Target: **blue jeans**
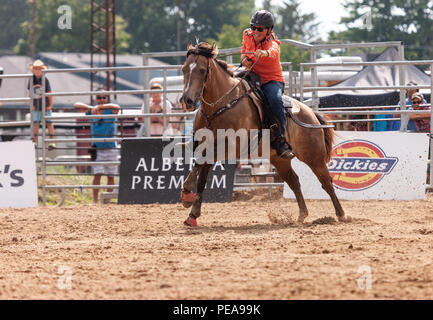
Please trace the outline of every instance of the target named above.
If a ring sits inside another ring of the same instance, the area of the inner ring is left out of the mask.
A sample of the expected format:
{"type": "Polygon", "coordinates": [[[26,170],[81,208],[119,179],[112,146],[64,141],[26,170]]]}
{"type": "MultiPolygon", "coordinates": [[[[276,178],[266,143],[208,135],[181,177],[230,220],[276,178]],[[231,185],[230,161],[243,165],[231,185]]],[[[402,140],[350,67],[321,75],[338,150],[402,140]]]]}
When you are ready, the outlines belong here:
{"type": "Polygon", "coordinates": [[[283,102],[282,97],[284,90],[284,83],[277,81],[272,80],[263,85],[262,86],[262,90],[267,100],[269,106],[273,114],[277,117],[281,124],[282,128],[282,133],[284,136],[285,130],[285,119],[286,121],[283,102]]]}

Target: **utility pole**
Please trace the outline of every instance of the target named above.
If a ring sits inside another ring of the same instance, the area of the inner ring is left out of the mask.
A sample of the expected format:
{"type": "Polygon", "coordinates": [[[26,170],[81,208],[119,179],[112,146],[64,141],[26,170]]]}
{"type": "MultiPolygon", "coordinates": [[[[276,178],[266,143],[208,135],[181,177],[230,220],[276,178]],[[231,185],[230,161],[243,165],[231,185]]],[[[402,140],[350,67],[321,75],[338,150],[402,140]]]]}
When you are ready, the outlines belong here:
{"type": "MultiPolygon", "coordinates": [[[[91,57],[90,65],[92,69],[95,65],[95,58],[97,54],[105,54],[105,67],[112,67],[116,66],[116,44],[115,21],[115,0],[90,0],[91,9],[90,16],[90,53],[91,57]]],[[[107,71],[105,84],[106,90],[116,90],[116,81],[117,79],[115,71],[107,71]],[[114,77],[111,79],[111,74],[114,77]]],[[[90,90],[93,91],[95,86],[95,74],[99,74],[102,72],[90,72],[90,78],[91,86],[90,90]]],[[[90,97],[90,104],[93,105],[93,97],[90,97]]]]}
{"type": "Polygon", "coordinates": [[[31,0],[32,10],[32,24],[30,34],[30,51],[32,59],[36,58],[35,57],[36,51],[36,8],[36,0],[31,0]]]}

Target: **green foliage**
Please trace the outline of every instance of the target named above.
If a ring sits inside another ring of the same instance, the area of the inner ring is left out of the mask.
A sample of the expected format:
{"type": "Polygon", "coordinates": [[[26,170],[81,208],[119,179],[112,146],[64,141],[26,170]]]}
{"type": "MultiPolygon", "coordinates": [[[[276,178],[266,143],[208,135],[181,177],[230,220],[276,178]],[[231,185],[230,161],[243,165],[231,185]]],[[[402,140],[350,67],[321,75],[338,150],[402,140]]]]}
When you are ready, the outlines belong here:
{"type": "Polygon", "coordinates": [[[0,0],[0,30],[3,30],[0,34],[0,49],[12,50],[19,38],[23,36],[21,27],[20,26],[27,18],[26,4],[26,0],[16,0],[12,1],[8,0],[0,0]]]}
{"type": "MultiPolygon", "coordinates": [[[[312,40],[318,34],[317,29],[318,25],[315,21],[316,17],[313,13],[302,15],[298,14],[300,2],[295,0],[285,0],[281,6],[273,6],[269,0],[263,2],[262,8],[271,12],[274,14],[275,22],[274,30],[280,39],[290,39],[304,41],[312,40]]],[[[240,16],[237,25],[224,25],[221,31],[217,36],[216,40],[208,37],[207,42],[216,42],[219,48],[230,48],[242,46],[242,31],[249,27],[251,17],[255,9],[240,16]]],[[[293,63],[294,68],[298,68],[299,63],[309,61],[309,51],[291,45],[281,44],[280,60],[293,63]]],[[[239,56],[233,56],[233,63],[239,63],[240,59],[239,56]]]]}
{"type": "MultiPolygon", "coordinates": [[[[63,51],[68,52],[90,52],[90,2],[87,0],[68,0],[67,5],[71,7],[72,15],[72,29],[60,29],[58,26],[58,21],[61,16],[57,11],[60,6],[65,4],[65,0],[45,0],[36,2],[36,19],[34,29],[36,52],[42,52],[52,51],[59,52],[63,51]]],[[[28,18],[21,25],[23,35],[18,41],[15,50],[18,54],[29,54],[32,40],[33,24],[31,17],[32,2],[28,0],[26,9],[28,18]]],[[[119,53],[128,51],[130,36],[124,31],[126,27],[126,21],[119,16],[116,16],[116,35],[119,53]]],[[[101,32],[99,36],[103,36],[101,32]]]]}
{"type": "Polygon", "coordinates": [[[236,25],[239,19],[239,15],[245,12],[250,12],[254,5],[253,0],[183,0],[173,1],[163,0],[158,2],[151,0],[129,0],[120,2],[117,8],[118,12],[128,23],[126,30],[131,36],[130,46],[132,52],[166,51],[185,50],[189,41],[195,42],[195,37],[202,39],[217,38],[218,33],[223,29],[224,25],[236,25]]]}
{"type": "MultiPolygon", "coordinates": [[[[241,47],[242,31],[249,26],[249,22],[254,10],[254,0],[163,0],[159,1],[147,0],[124,0],[116,2],[116,36],[118,53],[132,53],[185,50],[189,41],[195,42],[195,37],[211,42],[215,40],[220,48],[241,47]]],[[[36,1],[36,19],[33,25],[32,14],[33,0],[17,0],[13,2],[4,0],[0,0],[6,3],[0,7],[0,17],[5,29],[11,30],[8,36],[4,32],[0,37],[0,48],[14,48],[18,54],[29,54],[33,38],[35,38],[36,52],[58,51],[75,52],[90,52],[90,0],[82,0],[52,0],[36,1]],[[72,8],[72,29],[59,29],[57,25],[60,15],[57,11],[58,7],[65,4],[72,8]],[[13,24],[8,16],[18,17],[13,24]]],[[[275,29],[279,37],[305,40],[311,38],[315,33],[314,14],[302,15],[297,14],[299,4],[298,0],[285,0],[281,6],[272,7],[270,1],[265,1],[264,5],[274,12],[276,17],[275,29]]],[[[292,61],[299,61],[305,53],[294,48],[282,48],[282,56],[292,61]]]]}
{"type": "Polygon", "coordinates": [[[316,17],[314,13],[300,14],[300,1],[294,0],[284,0],[281,6],[274,7],[273,9],[275,13],[276,22],[274,28],[280,38],[298,39],[304,42],[319,41],[319,35],[318,28],[320,23],[316,21],[316,17]]]}
{"type": "MultiPolygon", "coordinates": [[[[305,49],[282,43],[280,49],[280,61],[285,62],[292,62],[293,69],[295,70],[299,70],[299,64],[302,63],[308,62],[310,58],[310,51],[305,49]]],[[[298,40],[296,38],[292,40],[298,40]]]]}
{"type": "MultiPolygon", "coordinates": [[[[57,166],[55,167],[50,167],[47,169],[47,173],[55,173],[60,175],[48,175],[46,179],[47,185],[92,185],[93,179],[93,175],[84,176],[70,174],[76,174],[75,168],[68,168],[57,166]]],[[[93,198],[92,189],[85,189],[81,190],[75,189],[65,189],[65,198],[63,206],[82,204],[93,204],[93,198]]],[[[48,206],[53,206],[59,204],[62,198],[62,193],[61,189],[47,189],[46,196],[46,202],[48,206]]],[[[38,197],[39,203],[41,206],[43,197],[42,188],[38,188],[38,197]]],[[[101,184],[106,184],[106,176],[101,177],[101,184]]],[[[118,177],[115,177],[115,184],[118,184],[118,177]]],[[[106,189],[100,189],[100,193],[106,191],[106,189]]]]}
{"type": "Polygon", "coordinates": [[[433,26],[432,22],[433,14],[433,2],[428,0],[384,0],[347,0],[344,7],[348,10],[349,16],[341,19],[341,23],[345,24],[348,29],[342,32],[332,32],[328,35],[330,40],[340,41],[363,42],[390,41],[403,41],[405,45],[405,52],[406,58],[411,60],[420,59],[430,59],[433,54],[433,26]],[[370,8],[371,12],[371,28],[360,28],[356,24],[365,12],[365,8],[370,8]]]}
{"type": "MultiPolygon", "coordinates": [[[[242,46],[242,33],[249,24],[251,18],[251,14],[245,15],[246,14],[239,16],[239,22],[236,26],[224,24],[216,40],[211,38],[205,40],[209,43],[215,42],[219,48],[234,48],[242,46]]],[[[233,55],[233,63],[240,63],[240,55],[233,55]]]]}
{"type": "Polygon", "coordinates": [[[172,7],[175,2],[164,0],[159,1],[147,0],[126,0],[116,2],[116,12],[125,20],[127,25],[125,31],[130,35],[129,46],[131,53],[137,53],[153,51],[172,51],[176,50],[176,17],[172,7]]]}

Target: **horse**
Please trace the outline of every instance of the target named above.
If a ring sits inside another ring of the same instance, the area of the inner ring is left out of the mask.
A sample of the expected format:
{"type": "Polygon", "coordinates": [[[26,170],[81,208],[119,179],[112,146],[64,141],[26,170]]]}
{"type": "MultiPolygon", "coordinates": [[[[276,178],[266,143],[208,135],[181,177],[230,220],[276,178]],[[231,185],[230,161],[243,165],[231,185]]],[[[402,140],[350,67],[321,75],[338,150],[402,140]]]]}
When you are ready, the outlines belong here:
{"type": "MultiPolygon", "coordinates": [[[[262,121],[252,98],[248,97],[247,90],[228,68],[228,64],[224,61],[217,59],[218,48],[205,42],[201,42],[196,45],[188,44],[187,49],[186,60],[182,67],[184,79],[184,88],[180,100],[186,111],[193,111],[200,100],[200,108],[194,119],[194,132],[200,129],[207,128],[215,134],[217,129],[232,129],[236,131],[240,129],[255,130],[262,128],[262,121]]],[[[333,126],[324,126],[328,123],[323,116],[312,111],[309,107],[294,99],[290,99],[300,110],[296,115],[296,123],[290,118],[286,118],[286,129],[285,136],[293,148],[294,155],[301,161],[308,165],[319,180],[323,188],[331,198],[338,220],[342,222],[348,222],[352,219],[346,215],[336,195],[328,169],[327,164],[330,160],[334,136],[333,126]],[[297,124],[301,122],[317,128],[311,129],[297,124]]],[[[212,163],[196,163],[185,180],[181,194],[182,205],[187,208],[192,207],[189,215],[184,222],[186,226],[197,227],[197,218],[201,215],[202,195],[212,163]],[[192,192],[198,175],[197,193],[192,192]]],[[[269,154],[270,163],[274,166],[279,177],[288,184],[295,195],[299,209],[298,223],[302,224],[308,215],[308,210],[302,193],[298,176],[294,171],[291,164],[291,159],[283,159],[272,149],[269,154]]],[[[235,155],[239,156],[239,149],[235,155]]]]}

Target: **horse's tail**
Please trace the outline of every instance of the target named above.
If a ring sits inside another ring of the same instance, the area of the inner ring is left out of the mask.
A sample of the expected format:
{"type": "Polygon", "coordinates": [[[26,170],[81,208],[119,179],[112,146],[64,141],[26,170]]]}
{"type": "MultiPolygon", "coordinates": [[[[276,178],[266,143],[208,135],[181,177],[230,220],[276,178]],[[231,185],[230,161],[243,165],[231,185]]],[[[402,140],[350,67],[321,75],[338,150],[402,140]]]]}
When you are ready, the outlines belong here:
{"type": "MultiPolygon", "coordinates": [[[[334,130],[331,128],[324,128],[324,135],[326,151],[326,160],[327,164],[330,161],[331,157],[332,148],[334,139],[334,130]]],[[[321,115],[322,114],[315,113],[315,115],[321,124],[324,125],[328,124],[328,123],[325,116],[321,115]]]]}

